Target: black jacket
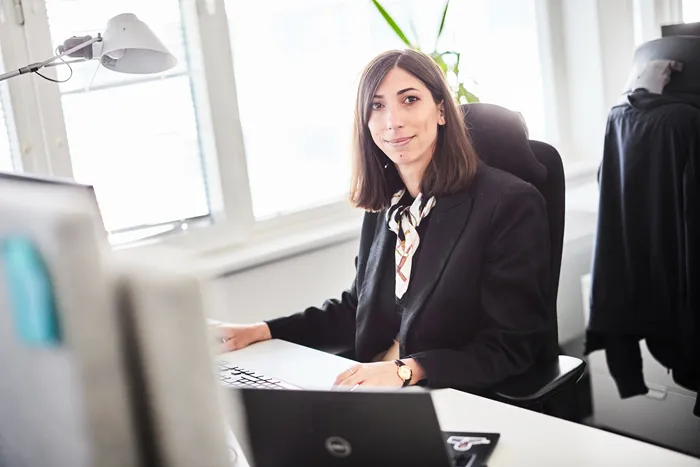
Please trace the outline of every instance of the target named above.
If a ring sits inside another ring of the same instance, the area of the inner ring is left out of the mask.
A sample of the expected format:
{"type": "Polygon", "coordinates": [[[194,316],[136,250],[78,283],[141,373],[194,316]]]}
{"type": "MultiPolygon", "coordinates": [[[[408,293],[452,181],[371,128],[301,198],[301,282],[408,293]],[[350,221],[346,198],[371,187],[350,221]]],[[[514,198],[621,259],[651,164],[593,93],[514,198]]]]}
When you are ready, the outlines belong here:
{"type": "Polygon", "coordinates": [[[556,337],[556,326],[547,311],[549,256],[550,249],[546,208],[540,193],[532,186],[509,174],[481,164],[473,183],[463,192],[439,198],[431,213],[425,237],[421,239],[421,257],[419,266],[412,271],[409,295],[398,330],[385,317],[395,306],[393,290],[395,235],[386,225],[385,212],[366,214],[362,228],[359,253],[356,259],[356,277],[350,289],[338,300],[328,300],[321,309],[313,307],[295,315],[268,321],[273,337],[321,349],[340,346],[354,347],[356,359],[367,363],[378,353],[387,349],[398,334],[401,358],[414,357],[425,371],[427,385],[431,387],[450,387],[479,393],[510,376],[523,373],[535,363],[556,356],[544,354],[550,340],[556,337]]]}
{"type": "MultiPolygon", "coordinates": [[[[674,381],[693,391],[699,390],[700,376],[700,194],[700,108],[690,100],[677,96],[653,95],[640,91],[629,96],[629,103],[614,107],[609,114],[603,158],[599,173],[600,195],[597,233],[593,256],[590,318],[587,335],[586,353],[605,348],[609,368],[622,398],[648,393],[643,377],[639,340],[645,339],[651,354],[673,373],[674,381]]],[[[700,399],[694,413],[700,416],[700,399]]]]}

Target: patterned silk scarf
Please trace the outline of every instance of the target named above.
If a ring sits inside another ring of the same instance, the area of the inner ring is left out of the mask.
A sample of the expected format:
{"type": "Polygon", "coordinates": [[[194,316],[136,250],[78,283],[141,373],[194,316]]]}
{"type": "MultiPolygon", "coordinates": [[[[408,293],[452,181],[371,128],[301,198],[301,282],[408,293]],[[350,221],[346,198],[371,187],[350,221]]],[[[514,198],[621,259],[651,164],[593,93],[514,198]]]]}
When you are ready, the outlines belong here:
{"type": "Polygon", "coordinates": [[[393,195],[390,208],[387,212],[387,221],[389,229],[397,234],[397,242],[395,251],[396,277],[395,295],[400,300],[407,290],[411,275],[412,258],[420,243],[420,239],[417,230],[420,223],[430,212],[437,202],[434,196],[424,202],[422,194],[418,195],[410,206],[397,205],[407,190],[403,189],[393,195]]]}

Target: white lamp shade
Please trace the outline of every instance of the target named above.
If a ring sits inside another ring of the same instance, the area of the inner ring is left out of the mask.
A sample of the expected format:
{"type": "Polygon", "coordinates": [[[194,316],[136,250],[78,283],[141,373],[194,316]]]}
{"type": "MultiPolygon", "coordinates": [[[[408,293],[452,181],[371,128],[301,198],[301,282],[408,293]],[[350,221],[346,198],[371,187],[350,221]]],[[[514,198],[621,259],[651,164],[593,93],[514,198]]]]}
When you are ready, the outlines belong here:
{"type": "Polygon", "coordinates": [[[102,36],[103,40],[101,49],[99,53],[99,60],[104,67],[114,71],[124,73],[141,74],[158,73],[169,69],[177,65],[177,60],[145,23],[138,19],[136,15],[129,13],[124,13],[110,19],[102,36]]]}

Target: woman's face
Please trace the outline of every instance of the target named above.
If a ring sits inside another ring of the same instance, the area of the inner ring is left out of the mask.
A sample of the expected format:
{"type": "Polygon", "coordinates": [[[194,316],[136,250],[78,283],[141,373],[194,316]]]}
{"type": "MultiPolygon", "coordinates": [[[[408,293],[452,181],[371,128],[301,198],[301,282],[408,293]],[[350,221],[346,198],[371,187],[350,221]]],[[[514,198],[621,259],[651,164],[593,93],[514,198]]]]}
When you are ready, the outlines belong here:
{"type": "Polygon", "coordinates": [[[437,139],[438,125],[445,124],[443,105],[435,103],[430,92],[424,84],[413,75],[399,68],[393,68],[382,80],[372,100],[368,126],[375,144],[399,167],[413,165],[426,167],[432,158],[437,139]]]}

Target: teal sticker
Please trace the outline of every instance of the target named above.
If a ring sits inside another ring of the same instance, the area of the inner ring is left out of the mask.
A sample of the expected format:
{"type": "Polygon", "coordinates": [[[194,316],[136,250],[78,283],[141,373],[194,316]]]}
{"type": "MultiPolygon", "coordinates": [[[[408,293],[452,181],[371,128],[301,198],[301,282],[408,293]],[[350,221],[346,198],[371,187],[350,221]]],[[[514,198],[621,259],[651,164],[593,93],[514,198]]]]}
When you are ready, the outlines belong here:
{"type": "Polygon", "coordinates": [[[55,299],[51,280],[45,263],[40,253],[29,239],[21,237],[16,237],[3,240],[1,250],[1,256],[11,312],[18,337],[26,344],[35,346],[48,347],[58,345],[61,339],[55,299]]]}

